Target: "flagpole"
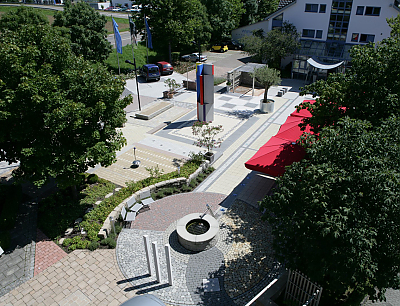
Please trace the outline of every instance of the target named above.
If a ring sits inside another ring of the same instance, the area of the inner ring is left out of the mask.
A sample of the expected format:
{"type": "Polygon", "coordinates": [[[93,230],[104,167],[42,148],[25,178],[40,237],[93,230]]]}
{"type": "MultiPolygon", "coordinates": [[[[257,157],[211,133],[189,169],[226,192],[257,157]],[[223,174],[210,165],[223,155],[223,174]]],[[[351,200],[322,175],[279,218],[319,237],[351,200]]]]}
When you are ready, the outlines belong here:
{"type": "MultiPolygon", "coordinates": [[[[138,80],[137,71],[136,62],[134,52],[134,47],[132,37],[134,35],[136,35],[136,29],[134,26],[133,33],[131,33],[131,43],[132,47],[133,61],[135,73],[136,84],[137,88],[137,95],[138,101],[139,111],[141,111],[140,97],[139,90],[138,80]]],[[[130,20],[130,18],[129,17],[129,22],[134,22],[130,20]]]]}
{"type": "Polygon", "coordinates": [[[145,36],[146,38],[146,44],[147,60],[147,64],[149,64],[148,51],[148,37],[146,23],[146,15],[144,15],[144,20],[145,26],[146,32],[145,30],[146,34],[145,36]]]}
{"type": "MultiPolygon", "coordinates": [[[[117,44],[116,39],[115,27],[113,27],[114,37],[115,46],[117,57],[118,67],[119,75],[120,73],[120,66],[118,52],[117,44]]],[[[112,15],[110,15],[112,18],[113,19],[112,15]]]]}

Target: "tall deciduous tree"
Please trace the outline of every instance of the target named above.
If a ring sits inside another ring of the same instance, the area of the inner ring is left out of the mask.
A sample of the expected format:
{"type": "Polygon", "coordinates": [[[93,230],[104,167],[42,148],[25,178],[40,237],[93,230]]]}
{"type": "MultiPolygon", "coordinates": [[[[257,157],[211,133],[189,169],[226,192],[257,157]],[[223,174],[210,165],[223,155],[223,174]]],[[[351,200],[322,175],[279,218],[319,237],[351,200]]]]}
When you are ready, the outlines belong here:
{"type": "Polygon", "coordinates": [[[241,17],[240,26],[245,26],[257,22],[264,20],[270,14],[277,10],[279,2],[279,0],[242,0],[244,11],[241,17]]]}
{"type": "Polygon", "coordinates": [[[149,17],[148,23],[151,30],[153,45],[159,48],[169,46],[173,49],[190,46],[194,42],[202,44],[209,42],[211,35],[211,29],[205,6],[198,0],[139,0],[135,2],[143,7],[141,12],[136,15],[137,19],[136,26],[140,29],[144,30],[144,23],[143,16],[149,17]]]}
{"type": "Polygon", "coordinates": [[[107,32],[105,28],[106,21],[105,17],[101,15],[87,4],[86,2],[79,2],[72,5],[70,1],[66,1],[64,4],[64,10],[62,11],[56,12],[53,26],[62,27],[66,27],[69,39],[70,39],[72,48],[76,55],[82,55],[85,59],[93,61],[103,61],[107,59],[112,49],[111,45],[106,38],[107,38],[107,32]]]}
{"type": "Polygon", "coordinates": [[[20,6],[14,11],[10,11],[3,15],[0,20],[0,32],[4,32],[6,30],[14,31],[18,31],[20,27],[27,25],[45,25],[49,23],[48,19],[38,10],[35,10],[32,8],[24,6],[20,6]]]}
{"type": "Polygon", "coordinates": [[[218,1],[208,0],[201,0],[207,9],[208,17],[211,27],[211,41],[214,43],[219,43],[225,41],[230,40],[232,30],[238,27],[241,16],[244,11],[242,2],[239,0],[222,0],[218,1]]]}
{"type": "Polygon", "coordinates": [[[261,204],[262,209],[266,209],[266,218],[272,227],[274,236],[274,248],[279,259],[286,263],[287,268],[300,270],[324,287],[323,305],[336,305],[343,301],[345,293],[354,292],[368,294],[372,297],[383,299],[386,287],[398,288],[400,284],[400,230],[400,158],[400,119],[392,117],[375,128],[367,121],[350,119],[346,117],[333,126],[322,130],[318,142],[315,136],[307,137],[308,159],[292,165],[281,178],[277,180],[279,188],[275,190],[274,194],[265,198],[261,204]]]}
{"type": "Polygon", "coordinates": [[[105,166],[110,165],[115,159],[116,153],[125,143],[125,139],[117,129],[126,121],[124,109],[129,103],[130,98],[118,99],[124,88],[124,81],[111,75],[103,65],[95,65],[74,54],[71,49],[69,40],[59,34],[59,30],[48,25],[22,26],[18,31],[13,32],[7,31],[0,34],[0,160],[11,162],[20,161],[20,166],[16,175],[40,185],[50,177],[56,177],[58,181],[68,185],[73,185],[77,174],[83,172],[99,163],[105,166]]]}
{"type": "Polygon", "coordinates": [[[391,19],[389,23],[393,30],[391,37],[375,44],[371,43],[367,45],[354,46],[350,52],[352,60],[352,64],[351,69],[347,70],[345,74],[331,74],[326,81],[320,80],[308,86],[306,86],[302,94],[311,93],[318,97],[313,105],[305,103],[303,107],[309,109],[314,116],[306,120],[316,131],[325,126],[330,125],[345,115],[350,117],[369,121],[374,125],[379,124],[382,119],[386,118],[392,114],[398,115],[400,111],[400,66],[397,61],[400,55],[400,38],[397,33],[396,29],[400,28],[400,18],[391,19]]]}
{"type": "Polygon", "coordinates": [[[281,59],[293,53],[300,46],[299,39],[300,37],[295,26],[287,22],[283,22],[282,27],[274,29],[263,35],[260,35],[258,31],[251,36],[247,36],[242,39],[242,43],[244,44],[244,50],[257,59],[267,63],[271,66],[276,68],[280,68],[280,63],[281,59]]]}

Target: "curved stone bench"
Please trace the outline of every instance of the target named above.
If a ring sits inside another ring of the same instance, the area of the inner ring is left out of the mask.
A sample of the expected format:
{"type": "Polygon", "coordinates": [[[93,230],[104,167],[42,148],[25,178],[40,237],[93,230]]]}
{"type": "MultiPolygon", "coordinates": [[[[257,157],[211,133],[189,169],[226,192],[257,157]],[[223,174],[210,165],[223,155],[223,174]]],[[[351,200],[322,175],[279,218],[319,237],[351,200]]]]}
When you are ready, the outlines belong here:
{"type": "Polygon", "coordinates": [[[153,185],[148,186],[136,192],[132,195],[128,197],[124,200],[117,206],[114,209],[108,216],[104,222],[102,227],[98,233],[98,238],[104,239],[108,236],[111,231],[111,226],[110,217],[113,217],[114,220],[117,220],[121,212],[124,205],[126,205],[127,201],[134,197],[137,202],[140,198],[140,195],[144,192],[150,190],[151,194],[155,192],[159,189],[163,188],[167,186],[180,186],[184,184],[189,185],[192,180],[197,178],[198,175],[207,169],[210,165],[209,161],[205,161],[195,172],[190,175],[188,179],[184,177],[172,179],[160,182],[153,185]]]}

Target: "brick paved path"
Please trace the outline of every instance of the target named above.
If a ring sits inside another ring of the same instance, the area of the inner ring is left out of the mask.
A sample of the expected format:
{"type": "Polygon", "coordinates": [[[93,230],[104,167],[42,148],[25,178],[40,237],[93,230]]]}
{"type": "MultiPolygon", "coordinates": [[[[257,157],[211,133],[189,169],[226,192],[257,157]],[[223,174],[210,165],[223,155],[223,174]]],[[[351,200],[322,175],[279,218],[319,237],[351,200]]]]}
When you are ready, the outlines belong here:
{"type": "Polygon", "coordinates": [[[37,228],[36,248],[35,255],[35,259],[34,276],[42,272],[47,268],[53,264],[57,262],[67,255],[67,253],[52,241],[41,231],[37,228]]]}
{"type": "Polygon", "coordinates": [[[214,193],[197,193],[193,192],[191,193],[187,193],[170,196],[161,199],[152,204],[150,210],[142,210],[132,224],[132,229],[150,230],[159,231],[165,231],[171,223],[179,219],[188,214],[197,212],[202,213],[206,211],[206,204],[209,204],[214,211],[218,210],[220,205],[226,197],[225,195],[214,193]]]}

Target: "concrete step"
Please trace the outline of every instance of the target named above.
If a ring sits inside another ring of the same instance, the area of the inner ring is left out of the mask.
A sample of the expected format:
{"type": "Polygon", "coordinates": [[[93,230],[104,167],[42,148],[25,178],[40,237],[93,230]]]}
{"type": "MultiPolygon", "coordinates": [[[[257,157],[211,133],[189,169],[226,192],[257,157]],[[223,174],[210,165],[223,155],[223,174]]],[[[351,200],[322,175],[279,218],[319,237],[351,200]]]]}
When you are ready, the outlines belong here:
{"type": "Polygon", "coordinates": [[[148,107],[140,112],[135,114],[135,117],[140,119],[149,120],[160,114],[168,109],[173,107],[173,104],[169,102],[164,101],[160,101],[153,104],[148,107]]]}

